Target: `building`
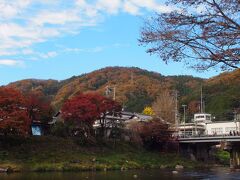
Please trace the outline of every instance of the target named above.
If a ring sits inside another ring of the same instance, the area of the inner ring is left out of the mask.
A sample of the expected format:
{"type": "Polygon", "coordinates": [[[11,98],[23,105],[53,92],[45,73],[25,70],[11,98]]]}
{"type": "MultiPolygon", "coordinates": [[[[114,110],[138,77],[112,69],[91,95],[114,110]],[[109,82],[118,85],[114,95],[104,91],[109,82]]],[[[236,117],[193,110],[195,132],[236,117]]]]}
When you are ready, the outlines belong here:
{"type": "Polygon", "coordinates": [[[233,121],[217,121],[213,122],[212,119],[211,114],[205,113],[196,113],[198,114],[194,114],[194,117],[193,122],[189,123],[181,123],[178,128],[179,135],[182,136],[186,137],[193,136],[205,136],[224,135],[239,135],[240,129],[240,123],[238,119],[237,118],[233,121]]]}
{"type": "MultiPolygon", "coordinates": [[[[123,124],[125,125],[129,123],[134,121],[141,122],[147,122],[153,119],[153,117],[152,116],[136,113],[129,112],[123,111],[122,111],[119,116],[107,115],[106,114],[105,120],[105,124],[106,128],[107,128],[111,129],[113,125],[123,124]]],[[[47,123],[50,125],[54,125],[57,122],[64,122],[64,120],[61,115],[61,111],[58,111],[53,117],[51,122],[47,123]]],[[[96,120],[93,125],[94,128],[96,129],[101,127],[101,125],[100,120],[96,120]]]]}
{"type": "MultiPolygon", "coordinates": [[[[122,111],[120,115],[121,116],[117,116],[107,115],[106,118],[106,123],[107,127],[111,128],[111,127],[113,123],[113,121],[118,123],[122,123],[126,125],[127,124],[134,121],[141,122],[147,122],[153,119],[152,116],[140,114],[139,113],[135,113],[122,111]]],[[[96,120],[93,126],[95,128],[101,127],[100,126],[100,120],[96,120]]]]}
{"type": "Polygon", "coordinates": [[[229,121],[231,122],[223,122],[219,121],[221,122],[213,122],[206,124],[206,134],[209,135],[235,135],[239,133],[239,128],[240,126],[239,122],[229,121]]]}

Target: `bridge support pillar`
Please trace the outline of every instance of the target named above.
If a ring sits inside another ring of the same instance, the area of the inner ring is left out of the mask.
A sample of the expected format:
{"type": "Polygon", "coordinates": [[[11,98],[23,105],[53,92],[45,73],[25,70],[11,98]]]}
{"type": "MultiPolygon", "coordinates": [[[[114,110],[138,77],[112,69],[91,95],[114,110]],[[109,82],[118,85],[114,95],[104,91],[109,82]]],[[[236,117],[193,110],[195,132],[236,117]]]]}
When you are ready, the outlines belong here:
{"type": "Polygon", "coordinates": [[[240,169],[240,135],[236,136],[226,136],[200,137],[180,138],[179,141],[179,147],[180,153],[184,156],[192,159],[193,160],[198,160],[208,162],[212,160],[214,160],[212,155],[212,158],[210,154],[212,148],[210,147],[220,144],[222,149],[229,152],[230,154],[230,167],[234,169],[240,169]]]}
{"type": "Polygon", "coordinates": [[[197,143],[196,146],[196,154],[197,160],[203,161],[206,162],[209,160],[209,154],[210,148],[208,144],[204,143],[197,143]]]}
{"type": "Polygon", "coordinates": [[[180,144],[180,147],[179,151],[180,149],[180,154],[185,157],[188,158],[189,158],[194,161],[195,161],[197,160],[196,155],[196,149],[194,145],[192,144],[180,144]]]}
{"type": "Polygon", "coordinates": [[[184,144],[180,144],[180,153],[185,157],[189,158],[194,161],[198,160],[203,161],[207,161],[209,160],[209,156],[210,146],[208,144],[202,143],[188,143],[184,144]]]}
{"type": "Polygon", "coordinates": [[[230,168],[236,169],[240,169],[240,147],[238,143],[238,145],[234,144],[233,144],[231,149],[230,152],[230,168]]]}

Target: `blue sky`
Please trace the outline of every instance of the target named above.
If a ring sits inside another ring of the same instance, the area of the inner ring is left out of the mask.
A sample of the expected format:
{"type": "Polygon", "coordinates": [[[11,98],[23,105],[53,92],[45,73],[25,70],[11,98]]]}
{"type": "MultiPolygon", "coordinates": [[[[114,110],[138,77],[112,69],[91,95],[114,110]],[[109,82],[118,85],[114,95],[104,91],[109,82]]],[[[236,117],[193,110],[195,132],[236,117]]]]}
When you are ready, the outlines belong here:
{"type": "Polygon", "coordinates": [[[171,63],[167,65],[162,62],[157,56],[151,56],[145,52],[147,47],[139,46],[138,39],[140,35],[140,29],[143,25],[144,19],[150,16],[155,12],[170,12],[174,7],[165,6],[163,1],[151,0],[67,0],[0,0],[0,6],[1,10],[0,15],[0,85],[4,85],[14,81],[29,78],[62,80],[70,77],[74,75],[78,75],[108,66],[132,66],[158,72],[164,75],[192,75],[207,78],[218,74],[220,72],[210,71],[203,73],[198,73],[181,63],[171,63]]]}

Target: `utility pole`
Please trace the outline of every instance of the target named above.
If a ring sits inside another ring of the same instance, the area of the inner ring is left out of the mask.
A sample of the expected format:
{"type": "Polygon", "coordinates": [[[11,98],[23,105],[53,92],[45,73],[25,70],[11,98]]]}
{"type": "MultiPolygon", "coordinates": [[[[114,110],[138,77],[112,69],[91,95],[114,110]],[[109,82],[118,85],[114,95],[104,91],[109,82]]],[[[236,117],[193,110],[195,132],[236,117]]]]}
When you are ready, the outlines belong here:
{"type": "Polygon", "coordinates": [[[203,95],[202,84],[201,87],[201,101],[200,108],[200,112],[203,113],[203,95]]]}
{"type": "Polygon", "coordinates": [[[178,114],[178,91],[175,91],[175,125],[177,131],[179,127],[178,114]]]}
{"type": "Polygon", "coordinates": [[[239,130],[237,124],[237,111],[232,112],[234,113],[234,120],[236,127],[236,131],[238,131],[239,130]]]}
{"type": "Polygon", "coordinates": [[[110,94],[111,92],[112,94],[113,101],[114,100],[116,100],[116,86],[110,87],[112,86],[106,86],[106,88],[105,92],[106,96],[108,96],[109,98],[110,94]]]}
{"type": "Polygon", "coordinates": [[[105,88],[105,95],[108,96],[109,96],[110,91],[109,88],[108,84],[105,88]]]}
{"type": "Polygon", "coordinates": [[[183,116],[184,122],[184,139],[185,137],[185,130],[186,116],[186,106],[188,105],[182,105],[184,112],[184,118],[183,116]]]}
{"type": "Polygon", "coordinates": [[[115,102],[116,98],[116,86],[114,86],[113,91],[113,99],[115,102]]]}

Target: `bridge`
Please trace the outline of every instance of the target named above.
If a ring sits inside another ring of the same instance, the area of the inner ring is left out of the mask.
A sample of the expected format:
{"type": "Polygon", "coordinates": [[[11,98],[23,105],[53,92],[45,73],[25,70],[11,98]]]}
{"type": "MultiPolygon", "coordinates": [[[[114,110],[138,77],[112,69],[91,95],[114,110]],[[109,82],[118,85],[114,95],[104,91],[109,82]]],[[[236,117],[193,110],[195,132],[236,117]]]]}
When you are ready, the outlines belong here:
{"type": "Polygon", "coordinates": [[[196,136],[180,137],[178,139],[179,143],[202,143],[207,142],[205,143],[212,142],[217,142],[219,143],[224,141],[225,142],[240,142],[240,135],[235,136],[223,135],[215,135],[213,136],[196,136]]]}
{"type": "Polygon", "coordinates": [[[210,154],[212,147],[216,146],[217,144],[222,149],[229,152],[230,154],[230,167],[233,168],[240,168],[240,135],[234,135],[236,136],[230,135],[226,135],[222,134],[224,135],[216,135],[188,136],[182,136],[178,137],[179,146],[179,150],[182,155],[189,157],[193,160],[201,160],[207,162],[211,159],[211,154],[210,154]]]}

